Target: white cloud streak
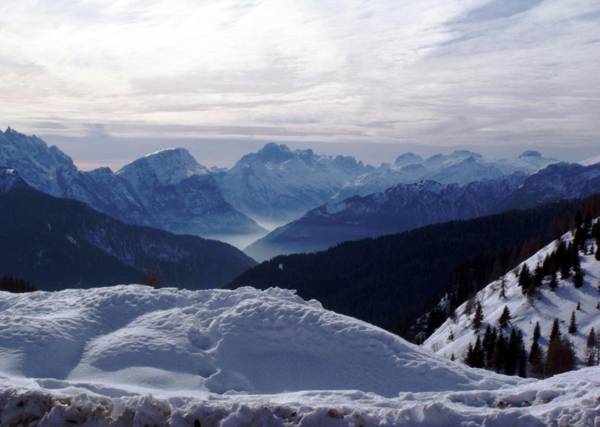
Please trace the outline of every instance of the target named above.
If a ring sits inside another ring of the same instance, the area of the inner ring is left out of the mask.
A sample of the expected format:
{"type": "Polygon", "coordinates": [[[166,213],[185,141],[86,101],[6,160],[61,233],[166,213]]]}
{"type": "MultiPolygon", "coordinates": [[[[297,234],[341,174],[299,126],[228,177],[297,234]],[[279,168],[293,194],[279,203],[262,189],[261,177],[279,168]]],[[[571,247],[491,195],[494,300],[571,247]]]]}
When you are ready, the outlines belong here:
{"type": "Polygon", "coordinates": [[[422,0],[415,2],[391,0],[368,1],[296,0],[5,0],[0,3],[0,116],[3,123],[33,132],[65,135],[87,133],[90,123],[102,124],[103,131],[120,136],[267,137],[340,141],[417,142],[436,144],[535,141],[553,144],[600,139],[600,2],[584,0],[422,0]]]}

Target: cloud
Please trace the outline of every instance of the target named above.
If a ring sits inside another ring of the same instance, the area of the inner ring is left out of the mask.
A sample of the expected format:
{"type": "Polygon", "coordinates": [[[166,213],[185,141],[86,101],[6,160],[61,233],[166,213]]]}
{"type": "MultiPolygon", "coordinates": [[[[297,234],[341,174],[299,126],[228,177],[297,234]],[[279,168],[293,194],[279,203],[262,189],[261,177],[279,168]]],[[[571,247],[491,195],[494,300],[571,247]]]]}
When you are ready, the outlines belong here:
{"type": "Polygon", "coordinates": [[[296,138],[309,140],[447,143],[517,141],[564,145],[565,141],[596,140],[600,137],[600,87],[596,73],[600,66],[600,4],[584,0],[424,0],[416,2],[349,0],[345,2],[278,0],[204,0],[4,0],[0,5],[0,114],[5,123],[31,131],[57,134],[143,136],[159,132],[163,136],[296,138]]]}

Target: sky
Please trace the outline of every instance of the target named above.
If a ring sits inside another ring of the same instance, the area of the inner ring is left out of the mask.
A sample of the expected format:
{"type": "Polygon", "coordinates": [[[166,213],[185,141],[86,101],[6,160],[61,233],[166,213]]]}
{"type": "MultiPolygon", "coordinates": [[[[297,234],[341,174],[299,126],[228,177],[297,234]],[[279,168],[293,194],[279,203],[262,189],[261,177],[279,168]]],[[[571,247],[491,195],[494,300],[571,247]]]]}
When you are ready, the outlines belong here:
{"type": "Polygon", "coordinates": [[[600,153],[600,0],[217,0],[1,0],[0,5],[0,125],[41,136],[65,150],[84,168],[108,164],[115,167],[144,153],[167,146],[186,145],[204,164],[229,166],[242,154],[270,141],[287,142],[294,146],[316,147],[382,160],[407,146],[422,151],[448,150],[457,147],[477,147],[484,152],[513,154],[524,148],[582,158],[600,153]]]}

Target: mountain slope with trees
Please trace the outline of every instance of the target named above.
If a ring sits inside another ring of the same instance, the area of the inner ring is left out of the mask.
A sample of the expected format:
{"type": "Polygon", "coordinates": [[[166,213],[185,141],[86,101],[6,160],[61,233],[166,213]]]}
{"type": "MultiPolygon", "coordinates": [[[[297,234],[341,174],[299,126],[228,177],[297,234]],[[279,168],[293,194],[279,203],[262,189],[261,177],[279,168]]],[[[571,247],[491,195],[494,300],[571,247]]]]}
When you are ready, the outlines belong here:
{"type": "Polygon", "coordinates": [[[255,265],[254,261],[238,250],[224,243],[185,235],[175,235],[161,230],[126,224],[94,210],[81,202],[53,197],[33,189],[17,176],[15,170],[0,170],[0,187],[7,191],[0,191],[0,275],[11,275],[31,282],[35,287],[46,290],[137,282],[142,282],[147,275],[159,276],[162,283],[195,289],[222,286],[244,270],[255,265]]]}
{"type": "Polygon", "coordinates": [[[431,306],[459,282],[467,281],[469,292],[475,292],[541,248],[544,244],[567,230],[576,211],[598,199],[591,198],[585,201],[572,200],[519,211],[515,211],[469,220],[434,225],[398,234],[344,243],[322,252],[275,257],[241,274],[228,286],[235,287],[247,285],[262,288],[277,286],[297,290],[302,297],[319,299],[328,309],[359,318],[413,339],[416,333],[413,329],[416,319],[429,310],[431,306]]]}
{"type": "Polygon", "coordinates": [[[463,361],[470,366],[484,368],[511,375],[545,377],[583,366],[594,366],[600,364],[600,221],[593,224],[591,214],[577,215],[574,230],[546,246],[523,263],[490,284],[455,309],[448,310],[450,317],[425,341],[424,346],[446,357],[463,361]]]}

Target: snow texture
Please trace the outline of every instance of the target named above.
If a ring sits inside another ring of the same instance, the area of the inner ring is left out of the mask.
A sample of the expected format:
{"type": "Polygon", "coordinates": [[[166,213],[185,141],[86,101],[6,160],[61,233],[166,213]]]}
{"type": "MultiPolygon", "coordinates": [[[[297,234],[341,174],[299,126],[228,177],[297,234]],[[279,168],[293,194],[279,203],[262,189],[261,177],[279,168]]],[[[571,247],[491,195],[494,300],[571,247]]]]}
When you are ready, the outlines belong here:
{"type": "Polygon", "coordinates": [[[600,368],[588,368],[543,381],[525,380],[473,369],[446,360],[367,323],[324,310],[317,301],[304,301],[291,291],[272,288],[263,292],[254,289],[189,291],[128,285],[106,288],[18,294],[0,293],[0,421],[0,425],[83,426],[410,426],[484,425],[493,426],[600,426],[600,368]]]}

